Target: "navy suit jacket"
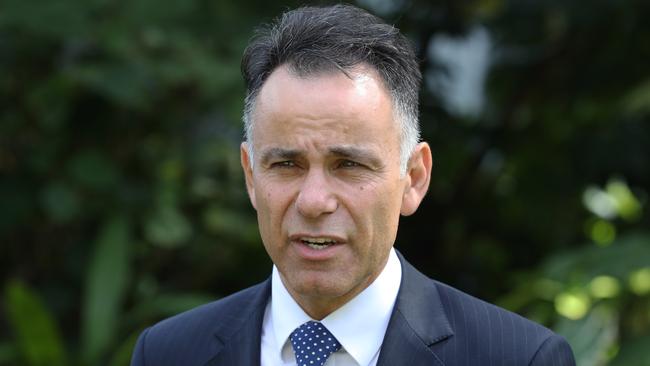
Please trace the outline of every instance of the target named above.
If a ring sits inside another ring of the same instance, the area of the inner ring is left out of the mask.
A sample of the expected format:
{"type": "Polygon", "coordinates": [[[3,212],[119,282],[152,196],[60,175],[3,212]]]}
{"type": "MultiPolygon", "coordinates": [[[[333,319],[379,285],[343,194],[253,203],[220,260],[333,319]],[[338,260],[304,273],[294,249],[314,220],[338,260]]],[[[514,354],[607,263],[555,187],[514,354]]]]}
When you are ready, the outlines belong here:
{"type": "MultiPolygon", "coordinates": [[[[403,270],[399,293],[379,355],[378,366],[456,366],[521,366],[525,365],[548,366],[562,366],[575,365],[572,351],[565,340],[551,331],[520,316],[475,298],[449,286],[430,279],[419,272],[399,255],[403,270]]],[[[249,366],[260,366],[261,333],[264,311],[271,292],[270,279],[262,283],[217,301],[202,306],[165,320],[147,329],[140,335],[133,354],[131,366],[249,366]]]]}

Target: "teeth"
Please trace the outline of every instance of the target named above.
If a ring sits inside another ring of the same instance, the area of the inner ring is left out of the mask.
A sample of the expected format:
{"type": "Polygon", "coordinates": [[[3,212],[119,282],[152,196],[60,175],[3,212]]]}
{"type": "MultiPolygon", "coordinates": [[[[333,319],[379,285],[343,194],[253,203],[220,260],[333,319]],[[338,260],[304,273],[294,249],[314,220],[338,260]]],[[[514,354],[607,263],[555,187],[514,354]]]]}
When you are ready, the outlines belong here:
{"type": "Polygon", "coordinates": [[[307,243],[307,247],[308,246],[313,249],[320,250],[327,248],[330,245],[316,244],[307,243]]]}
{"type": "Polygon", "coordinates": [[[334,244],[337,242],[333,240],[328,238],[301,238],[301,241],[308,245],[310,247],[314,249],[322,249],[328,246],[329,245],[334,244]]]}

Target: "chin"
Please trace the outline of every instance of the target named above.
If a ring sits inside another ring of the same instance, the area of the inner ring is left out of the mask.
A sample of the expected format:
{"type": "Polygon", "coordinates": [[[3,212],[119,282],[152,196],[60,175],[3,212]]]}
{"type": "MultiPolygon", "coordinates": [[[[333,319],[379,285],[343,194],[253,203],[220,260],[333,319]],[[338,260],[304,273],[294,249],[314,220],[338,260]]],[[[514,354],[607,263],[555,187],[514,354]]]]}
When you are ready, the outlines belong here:
{"type": "Polygon", "coordinates": [[[337,298],[344,295],[350,291],[349,286],[345,286],[339,277],[331,275],[315,275],[310,275],[303,276],[293,283],[292,287],[299,295],[307,297],[318,297],[337,298]]]}

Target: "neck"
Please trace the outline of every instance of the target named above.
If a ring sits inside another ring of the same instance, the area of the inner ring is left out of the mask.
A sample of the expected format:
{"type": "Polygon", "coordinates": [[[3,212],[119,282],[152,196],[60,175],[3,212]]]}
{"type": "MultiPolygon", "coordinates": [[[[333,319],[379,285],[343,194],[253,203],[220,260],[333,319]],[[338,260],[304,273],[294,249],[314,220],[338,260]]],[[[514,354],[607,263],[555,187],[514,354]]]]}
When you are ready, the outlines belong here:
{"type": "MultiPolygon", "coordinates": [[[[346,293],[340,295],[322,294],[316,292],[304,293],[297,292],[289,286],[287,286],[287,282],[281,272],[279,272],[280,278],[288,292],[295,301],[302,309],[305,313],[315,320],[321,320],[343,306],[372,284],[374,280],[381,274],[381,270],[369,276],[363,281],[346,293]]],[[[384,262],[382,270],[386,263],[384,262]]]]}

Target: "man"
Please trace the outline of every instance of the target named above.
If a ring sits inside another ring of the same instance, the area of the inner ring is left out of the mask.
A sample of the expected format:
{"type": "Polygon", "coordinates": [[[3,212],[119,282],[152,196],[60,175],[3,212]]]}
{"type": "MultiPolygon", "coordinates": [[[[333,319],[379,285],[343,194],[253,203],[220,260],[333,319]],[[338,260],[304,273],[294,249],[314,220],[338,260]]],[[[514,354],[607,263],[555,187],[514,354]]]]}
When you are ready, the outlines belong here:
{"type": "Polygon", "coordinates": [[[246,140],[241,146],[241,159],[251,203],[256,210],[261,237],[274,266],[270,280],[221,300],[170,318],[144,331],[137,343],[131,365],[456,365],[574,365],[573,355],[567,343],[548,329],[423,276],[393,249],[400,215],[413,215],[428,189],[432,162],[430,147],[419,140],[418,111],[418,90],[421,78],[412,46],[397,30],[358,8],[341,5],[323,8],[307,7],[285,13],[276,23],[258,35],[246,50],[241,64],[248,92],[244,114],[246,140]]]}

